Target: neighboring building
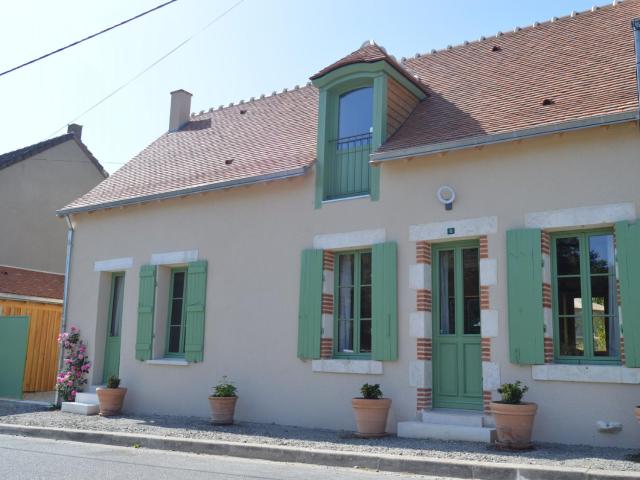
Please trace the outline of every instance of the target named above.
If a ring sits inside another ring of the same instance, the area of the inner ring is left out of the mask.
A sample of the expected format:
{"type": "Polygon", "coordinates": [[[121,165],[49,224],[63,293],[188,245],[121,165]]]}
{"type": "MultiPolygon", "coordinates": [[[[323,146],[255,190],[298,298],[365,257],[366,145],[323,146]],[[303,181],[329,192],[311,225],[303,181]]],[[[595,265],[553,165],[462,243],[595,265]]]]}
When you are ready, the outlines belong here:
{"type": "MultiPolygon", "coordinates": [[[[354,427],[350,401],[363,383],[378,383],[393,401],[388,428],[402,435],[438,436],[431,422],[447,407],[450,425],[476,423],[468,428],[448,428],[448,436],[486,439],[492,419],[487,405],[501,382],[521,380],[530,387],[526,398],[539,404],[534,440],[603,445],[636,445],[640,431],[632,413],[640,392],[640,227],[636,220],[640,202],[640,142],[637,76],[638,50],[630,22],[640,16],[640,0],[629,0],[398,62],[372,42],[314,75],[310,85],[190,115],[190,93],[180,90],[172,93],[169,130],[95,189],[61,209],[75,228],[67,322],[80,328],[93,362],[90,383],[99,385],[109,373],[119,373],[128,389],[126,411],[207,416],[210,387],[226,374],[239,388],[239,420],[349,429],[354,427]],[[598,421],[621,423],[618,433],[603,433],[598,421]]],[[[635,21],[636,40],[640,45],[640,21],[635,21]]]]}
{"type": "Polygon", "coordinates": [[[81,141],[82,126],[69,125],[68,133],[21,149],[0,155],[0,264],[64,274],[66,255],[66,223],[54,213],[73,199],[89,191],[109,175],[81,141]]]}

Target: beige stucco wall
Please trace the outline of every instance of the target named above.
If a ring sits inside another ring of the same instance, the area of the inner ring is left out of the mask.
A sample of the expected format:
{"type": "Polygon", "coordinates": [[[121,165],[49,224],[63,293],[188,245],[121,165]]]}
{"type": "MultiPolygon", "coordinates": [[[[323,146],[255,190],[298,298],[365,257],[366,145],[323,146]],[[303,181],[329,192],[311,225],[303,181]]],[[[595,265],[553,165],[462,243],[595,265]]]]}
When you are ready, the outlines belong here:
{"type": "Polygon", "coordinates": [[[409,364],[416,356],[415,340],[409,335],[409,314],[415,310],[415,292],[409,289],[409,266],[415,262],[415,244],[409,241],[409,225],[493,215],[498,216],[498,231],[490,245],[490,254],[498,260],[498,282],[491,299],[493,308],[499,311],[500,336],[493,341],[493,360],[500,364],[502,381],[522,380],[531,387],[527,398],[540,404],[534,435],[536,440],[607,445],[636,445],[640,440],[640,430],[633,417],[633,406],[638,403],[639,385],[550,382],[532,381],[531,367],[518,367],[508,363],[505,230],[522,226],[527,212],[632,201],[640,212],[640,196],[638,192],[640,137],[637,126],[629,124],[506,144],[387,164],[382,167],[380,202],[363,199],[325,204],[321,210],[314,210],[313,173],[305,177],[114,210],[74,216],[76,232],[72,266],[69,322],[80,327],[94,359],[93,381],[99,383],[102,372],[105,315],[104,274],[94,272],[94,261],[132,256],[134,265],[126,271],[120,374],[129,391],[125,405],[128,411],[207,416],[209,388],[225,374],[240,388],[237,417],[241,420],[348,429],[354,428],[350,400],[364,382],[381,383],[384,393],[393,399],[389,426],[415,417],[416,389],[409,386],[409,364]],[[398,242],[399,361],[385,363],[383,376],[312,373],[311,362],[296,358],[300,250],[311,247],[314,235],[384,228],[387,239],[398,242]],[[201,258],[209,261],[204,362],[186,367],[150,365],[134,360],[139,266],[148,263],[152,253],[197,249],[201,258]],[[445,184],[454,186],[458,195],[453,211],[446,211],[434,196],[438,187],[445,184]],[[622,421],[624,430],[615,436],[596,433],[596,420],[622,421]]]}
{"type": "Polygon", "coordinates": [[[44,152],[0,170],[0,265],[7,265],[59,273],[64,273],[66,254],[66,226],[64,220],[56,217],[55,211],[88,191],[104,179],[96,167],[72,139],[44,152]]]}

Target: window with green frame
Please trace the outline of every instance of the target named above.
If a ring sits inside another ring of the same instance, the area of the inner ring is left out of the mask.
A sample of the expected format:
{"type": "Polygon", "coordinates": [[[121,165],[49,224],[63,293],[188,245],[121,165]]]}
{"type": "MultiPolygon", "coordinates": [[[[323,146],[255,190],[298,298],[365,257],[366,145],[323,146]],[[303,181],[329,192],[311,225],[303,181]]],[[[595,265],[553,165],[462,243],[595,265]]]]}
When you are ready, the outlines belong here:
{"type": "Polygon", "coordinates": [[[372,257],[371,250],[360,250],[362,251],[342,252],[337,254],[335,261],[336,268],[334,298],[334,356],[341,358],[370,358],[372,345],[372,257]]]}
{"type": "Polygon", "coordinates": [[[185,320],[187,281],[187,267],[180,267],[171,269],[171,279],[169,293],[169,299],[167,329],[166,352],[166,356],[184,356],[185,334],[185,320]]]}
{"type": "Polygon", "coordinates": [[[552,234],[552,276],[554,327],[554,346],[556,361],[564,363],[620,363],[620,329],[618,315],[614,247],[614,236],[612,230],[590,231],[552,234]]]}

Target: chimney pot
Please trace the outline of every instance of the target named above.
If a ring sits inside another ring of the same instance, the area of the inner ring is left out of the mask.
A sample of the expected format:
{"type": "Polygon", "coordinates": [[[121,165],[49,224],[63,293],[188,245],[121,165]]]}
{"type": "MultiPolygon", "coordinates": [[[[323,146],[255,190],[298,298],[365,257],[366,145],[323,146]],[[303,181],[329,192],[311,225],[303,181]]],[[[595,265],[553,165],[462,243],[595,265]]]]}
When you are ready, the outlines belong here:
{"type": "Polygon", "coordinates": [[[176,131],[189,122],[191,111],[191,100],[192,94],[182,89],[181,89],[171,92],[170,118],[169,125],[169,131],[171,132],[176,131]]]}
{"type": "Polygon", "coordinates": [[[74,134],[74,135],[77,140],[81,140],[82,130],[82,125],[77,124],[73,123],[68,125],[67,133],[71,133],[74,134]]]}

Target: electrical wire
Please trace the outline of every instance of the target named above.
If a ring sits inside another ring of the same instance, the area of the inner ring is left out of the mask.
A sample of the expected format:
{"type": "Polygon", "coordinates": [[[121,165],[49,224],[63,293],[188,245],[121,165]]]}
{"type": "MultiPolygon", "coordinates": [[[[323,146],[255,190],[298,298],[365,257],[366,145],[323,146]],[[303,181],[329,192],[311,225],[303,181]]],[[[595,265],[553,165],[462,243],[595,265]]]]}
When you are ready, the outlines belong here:
{"type": "Polygon", "coordinates": [[[75,122],[88,113],[100,105],[143,75],[183,46],[199,35],[215,23],[220,20],[245,1],[246,0],[238,0],[237,2],[217,16],[195,33],[188,37],[148,66],[121,85],[73,119],[63,125],[50,134],[48,138],[50,138],[70,124],[75,122]]]}
{"type": "Polygon", "coordinates": [[[42,60],[55,54],[61,52],[105,33],[151,13],[179,0],[170,0],[153,8],[105,29],[101,30],[101,31],[74,42],[65,46],[52,51],[22,64],[0,73],[0,77],[42,60]]]}

